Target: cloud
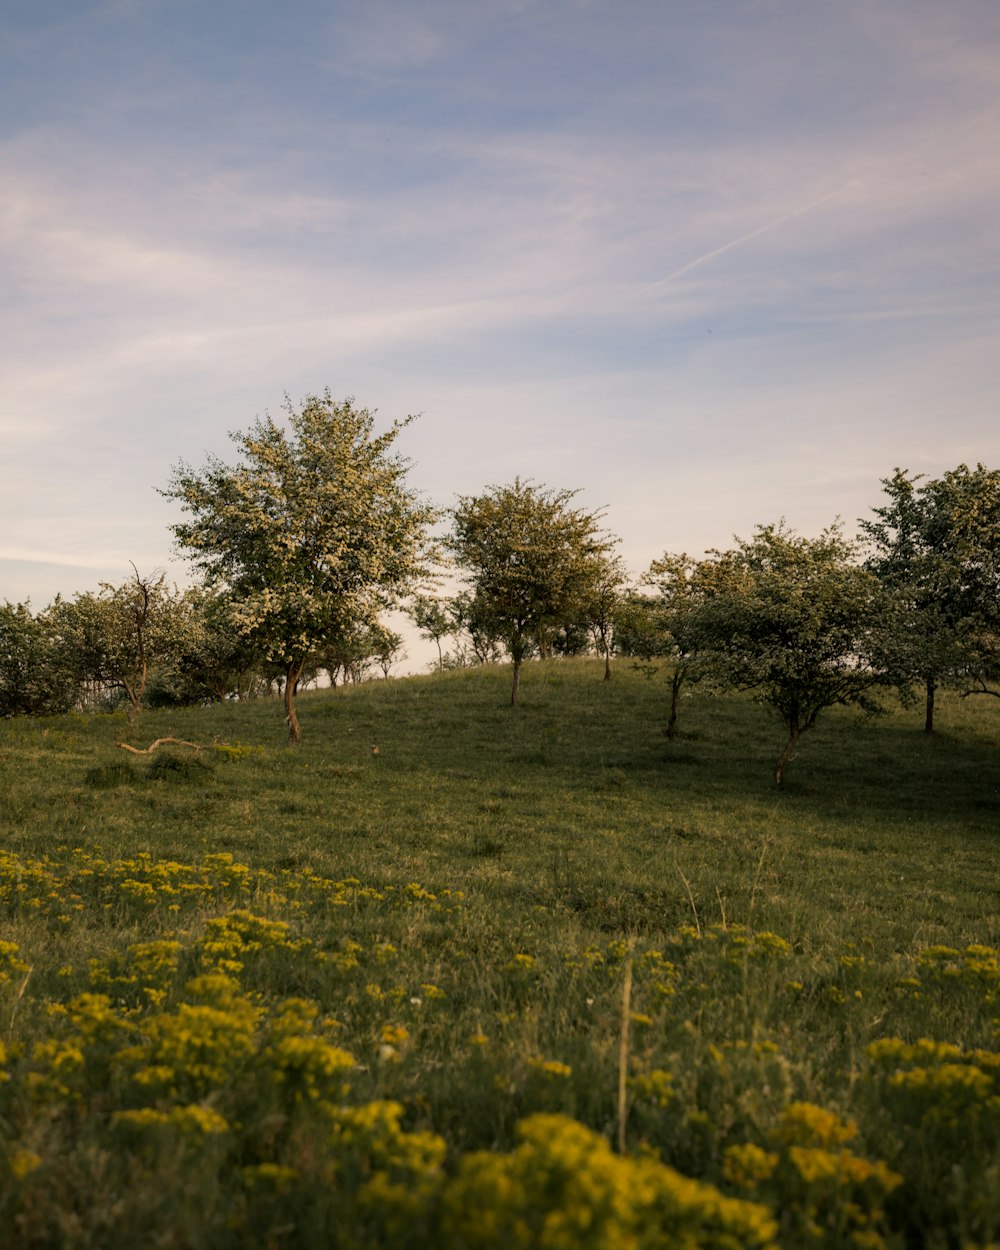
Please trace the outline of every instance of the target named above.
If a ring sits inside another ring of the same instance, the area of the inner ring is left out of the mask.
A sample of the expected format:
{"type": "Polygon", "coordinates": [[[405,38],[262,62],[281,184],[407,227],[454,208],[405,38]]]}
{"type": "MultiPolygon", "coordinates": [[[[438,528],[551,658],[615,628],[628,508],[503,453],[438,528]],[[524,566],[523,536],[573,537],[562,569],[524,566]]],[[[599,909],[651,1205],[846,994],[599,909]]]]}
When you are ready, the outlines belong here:
{"type": "Polygon", "coordinates": [[[52,88],[0,142],[7,183],[0,214],[3,433],[11,467],[0,503],[0,527],[12,552],[69,554],[68,533],[96,552],[167,550],[169,509],[151,493],[178,457],[227,452],[226,429],[244,427],[256,412],[325,385],[396,414],[419,408],[428,414],[410,434],[419,470],[442,498],[510,470],[574,484],[605,483],[637,550],[655,522],[695,546],[699,524],[716,542],[784,488],[806,518],[834,503],[838,463],[850,479],[864,459],[874,480],[893,456],[995,458],[999,245],[995,229],[1000,121],[995,11],[976,3],[817,7],[726,4],[635,5],[621,15],[591,4],[393,5],[304,9],[276,47],[258,41],[272,17],[229,9],[197,29],[168,5],[131,5],[30,35],[31,59],[52,88]]]}
{"type": "Polygon", "coordinates": [[[27,548],[0,546],[0,561],[5,561],[30,564],[55,565],[67,568],[86,569],[103,569],[116,557],[112,554],[98,553],[79,554],[27,548]]]}

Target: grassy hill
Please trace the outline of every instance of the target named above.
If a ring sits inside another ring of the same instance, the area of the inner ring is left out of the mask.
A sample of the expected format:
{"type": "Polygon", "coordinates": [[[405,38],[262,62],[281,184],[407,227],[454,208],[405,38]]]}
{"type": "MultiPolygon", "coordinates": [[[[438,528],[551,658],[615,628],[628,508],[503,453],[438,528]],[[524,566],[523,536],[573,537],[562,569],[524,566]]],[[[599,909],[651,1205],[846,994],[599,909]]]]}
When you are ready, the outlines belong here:
{"type": "Polygon", "coordinates": [[[617,1245],[985,1245],[1000,1237],[1000,995],[997,818],[1000,789],[1000,704],[945,699],[933,738],[904,710],[875,722],[832,711],[806,739],[780,794],[769,783],[782,729],[752,701],[695,695],[684,704],[678,740],[664,740],[665,682],[621,663],[607,685],[597,663],[559,661],[526,669],[520,709],[507,706],[507,670],[473,670],[307,694],[301,700],[302,748],[287,748],[277,701],[144,714],[134,731],[118,716],[0,724],[0,1216],[22,1245],[122,1245],[155,1225],[164,1245],[552,1246],[617,1245]],[[166,735],[207,745],[128,753],[166,735]]]}

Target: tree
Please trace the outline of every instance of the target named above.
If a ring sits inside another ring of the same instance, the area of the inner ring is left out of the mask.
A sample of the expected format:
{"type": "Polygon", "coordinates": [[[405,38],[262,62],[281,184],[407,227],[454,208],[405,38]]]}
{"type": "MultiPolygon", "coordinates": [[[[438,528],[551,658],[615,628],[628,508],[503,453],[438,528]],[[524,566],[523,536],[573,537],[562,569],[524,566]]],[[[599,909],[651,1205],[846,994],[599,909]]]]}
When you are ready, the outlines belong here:
{"type": "Polygon", "coordinates": [[[518,479],[511,485],[490,487],[484,494],[473,497],[461,496],[453,514],[453,530],[446,541],[470,589],[480,621],[488,633],[501,640],[513,663],[512,706],[518,703],[521,666],[545,629],[556,627],[579,616],[604,560],[616,541],[600,529],[601,514],[570,506],[577,491],[547,489],[518,479]]]}
{"type": "Polygon", "coordinates": [[[668,552],[652,562],[642,581],[656,588],[657,595],[651,604],[653,628],[646,644],[652,653],[669,659],[671,690],[666,735],[671,740],[675,737],[680,696],[686,682],[700,675],[698,667],[699,648],[703,646],[702,623],[699,612],[719,588],[719,577],[727,565],[712,559],[697,561],[684,553],[674,554],[668,552]]]}
{"type": "Polygon", "coordinates": [[[555,627],[549,627],[544,631],[545,649],[539,648],[540,658],[561,657],[576,657],[590,654],[594,648],[593,635],[585,620],[581,616],[566,621],[555,627]]]}
{"type": "Polygon", "coordinates": [[[615,622],[614,647],[615,654],[650,663],[651,667],[656,667],[651,663],[667,654],[666,630],[657,600],[650,596],[633,589],[624,596],[615,622]]]}
{"type": "Polygon", "coordinates": [[[443,672],[444,664],[441,644],[442,639],[455,633],[457,628],[455,621],[448,613],[447,604],[431,596],[418,595],[413,600],[409,608],[409,614],[424,640],[435,642],[438,653],[438,670],[443,672]]]}
{"type": "Polygon", "coordinates": [[[159,669],[150,687],[149,700],[152,706],[184,705],[235,698],[245,699],[259,692],[266,682],[258,649],[237,628],[233,619],[233,604],[229,592],[196,585],[185,591],[180,604],[183,622],[177,649],[171,663],[159,669]]]}
{"type": "Polygon", "coordinates": [[[76,686],[56,662],[51,632],[45,613],[34,616],[28,603],[11,604],[5,601],[0,607],[0,716],[31,715],[46,715],[65,712],[72,706],[76,696],[76,686]]]}
{"type": "Polygon", "coordinates": [[[326,671],[332,686],[336,687],[339,681],[360,683],[374,666],[381,667],[386,678],[394,663],[401,659],[402,638],[377,621],[373,623],[353,626],[328,642],[317,656],[318,665],[326,671]]]}
{"type": "Polygon", "coordinates": [[[598,562],[583,605],[583,620],[592,635],[595,644],[604,659],[604,681],[611,681],[611,659],[616,625],[620,615],[628,580],[625,568],[619,557],[607,554],[598,562]]]}
{"type": "Polygon", "coordinates": [[[986,469],[981,463],[972,471],[964,464],[931,481],[900,468],[882,482],[889,503],[872,510],[877,520],[860,520],[859,526],[870,547],[866,564],[898,598],[905,614],[892,654],[903,686],[919,679],[925,691],[925,732],[933,732],[936,691],[941,684],[959,685],[968,693],[990,692],[986,682],[996,665],[1000,616],[1000,471],[986,469]]]}
{"type": "Polygon", "coordinates": [[[373,658],[383,673],[383,678],[388,679],[393,667],[407,658],[403,645],[403,637],[380,623],[372,633],[373,658]]]}
{"type": "Polygon", "coordinates": [[[458,594],[448,602],[448,612],[455,625],[455,631],[458,642],[456,646],[456,657],[460,662],[455,666],[462,667],[465,663],[465,658],[470,648],[475,663],[482,664],[499,662],[503,657],[503,643],[483,602],[472,593],[466,591],[458,594]],[[464,640],[468,640],[467,647],[464,640]]]}
{"type": "Polygon", "coordinates": [[[150,676],[156,666],[167,664],[183,650],[186,619],[181,593],[168,587],[162,571],[142,577],[133,564],[133,576],[119,585],[101,583],[100,594],[82,593],[68,601],[57,598],[46,613],[62,669],[78,686],[89,687],[95,698],[113,691],[126,696],[131,723],[139,717],[150,676]]]}
{"type": "Polygon", "coordinates": [[[405,485],[409,462],[390,452],[396,439],[412,418],[394,422],[385,434],[374,434],[374,414],[355,407],[352,397],[336,403],[327,389],[322,396],[308,396],[298,411],[286,397],[288,431],[267,414],[247,431],[230,434],[242,460],[232,468],[213,456],[199,473],[183,463],[176,467],[166,496],[178,500],[191,519],[172,526],[175,538],[212,585],[226,587],[232,596],[234,618],[242,634],[283,669],[284,707],[291,742],[302,739],[294,698],[309,657],[352,630],[375,624],[380,610],[395,604],[424,572],[430,553],[427,530],[436,513],[405,485]]]}
{"type": "Polygon", "coordinates": [[[834,705],[855,706],[869,713],[879,710],[873,694],[890,679],[880,661],[886,632],[893,629],[891,602],[872,572],[856,564],[857,549],[836,523],[816,539],[801,538],[781,524],[759,527],[749,540],[740,540],[733,551],[711,553],[713,569],[704,571],[706,593],[692,609],[687,624],[690,642],[702,656],[714,679],[725,687],[752,691],[778,715],[789,736],[774,766],[774,783],[782,787],[785,769],[803,734],[814,728],[821,711],[834,705]]]}

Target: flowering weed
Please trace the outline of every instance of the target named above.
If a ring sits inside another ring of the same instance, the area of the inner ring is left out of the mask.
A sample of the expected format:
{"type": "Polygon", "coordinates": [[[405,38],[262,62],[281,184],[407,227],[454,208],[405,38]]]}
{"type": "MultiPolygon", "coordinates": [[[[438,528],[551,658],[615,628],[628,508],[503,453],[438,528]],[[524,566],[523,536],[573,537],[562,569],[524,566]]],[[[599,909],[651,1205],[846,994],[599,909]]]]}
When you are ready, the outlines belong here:
{"type": "MultiPolygon", "coordinates": [[[[725,766],[725,733],[745,730],[750,710],[718,700],[683,760],[634,731],[639,699],[655,719],[655,683],[563,684],[558,698],[578,697],[579,718],[564,723],[562,705],[527,702],[516,720],[482,702],[488,672],[432,684],[389,683],[315,698],[315,746],[296,754],[261,745],[211,751],[195,772],[112,762],[121,723],[68,718],[56,725],[2,724],[0,745],[19,770],[0,859],[0,1224],[16,1247],[143,1244],[154,1227],[166,1247],[528,1247],[958,1247],[1000,1244],[999,971],[984,852],[993,831],[954,822],[932,750],[953,758],[962,744],[905,739],[919,761],[904,817],[842,793],[833,805],[802,781],[777,803],[725,766]],[[602,741],[613,741],[629,785],[592,785],[602,741]],[[382,746],[377,773],[366,751],[376,738],[382,746]],[[476,838],[489,836],[496,851],[476,855],[476,838]],[[936,894],[943,860],[957,869],[936,894]]],[[[249,707],[172,714],[204,718],[183,737],[264,742],[249,707]]]]}

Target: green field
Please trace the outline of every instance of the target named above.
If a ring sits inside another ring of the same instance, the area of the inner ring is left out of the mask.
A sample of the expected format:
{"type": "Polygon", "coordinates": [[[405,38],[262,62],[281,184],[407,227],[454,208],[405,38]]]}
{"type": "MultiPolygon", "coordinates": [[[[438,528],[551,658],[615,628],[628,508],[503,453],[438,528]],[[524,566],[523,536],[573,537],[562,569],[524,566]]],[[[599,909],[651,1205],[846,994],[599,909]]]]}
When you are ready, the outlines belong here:
{"type": "Polygon", "coordinates": [[[278,701],[144,714],[134,730],[118,715],[0,723],[0,1222],[13,1246],[343,1246],[347,1247],[986,1246],[1000,1239],[1000,884],[996,870],[1000,781],[1000,702],[945,697],[931,738],[913,710],[870,721],[833,710],[804,741],[781,793],[769,784],[783,729],[751,700],[698,694],[683,703],[678,739],[664,739],[665,680],[621,662],[607,685],[597,662],[559,661],[526,667],[520,708],[510,709],[507,669],[482,669],[354,686],[301,697],[302,747],[288,748],[278,701]],[[170,735],[206,745],[137,756],[118,748],[170,735]]]}

